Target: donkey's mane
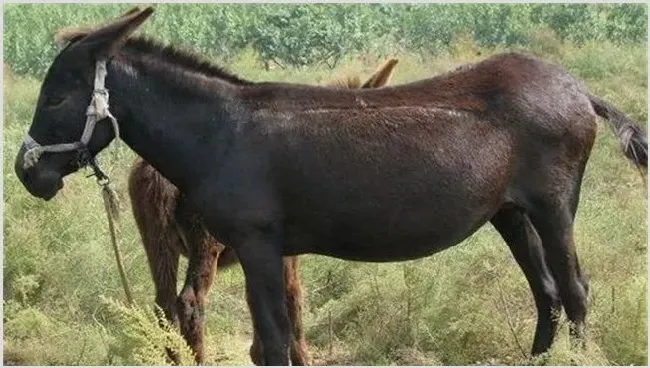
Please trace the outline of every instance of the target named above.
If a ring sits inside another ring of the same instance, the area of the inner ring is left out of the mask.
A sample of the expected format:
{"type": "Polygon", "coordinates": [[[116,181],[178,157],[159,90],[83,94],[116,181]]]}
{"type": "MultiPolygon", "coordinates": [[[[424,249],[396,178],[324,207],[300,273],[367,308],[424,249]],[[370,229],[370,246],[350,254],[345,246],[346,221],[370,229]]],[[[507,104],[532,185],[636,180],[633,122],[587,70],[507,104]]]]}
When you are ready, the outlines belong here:
{"type": "MultiPolygon", "coordinates": [[[[202,74],[208,77],[213,77],[222,79],[233,84],[242,85],[251,85],[255,83],[245,80],[212,63],[195,52],[170,45],[166,45],[159,41],[149,37],[143,36],[132,36],[127,41],[125,47],[130,48],[135,51],[146,54],[172,65],[179,66],[185,69],[202,74]]],[[[57,31],[54,38],[57,43],[65,49],[82,39],[93,31],[93,28],[83,27],[75,27],[71,28],[64,28],[57,31]]]]}
{"type": "Polygon", "coordinates": [[[244,79],[243,79],[212,63],[195,52],[179,48],[172,45],[165,45],[161,42],[148,37],[139,36],[129,38],[125,46],[139,52],[156,57],[165,62],[211,77],[219,78],[231,83],[239,85],[251,85],[255,83],[244,79]]]}

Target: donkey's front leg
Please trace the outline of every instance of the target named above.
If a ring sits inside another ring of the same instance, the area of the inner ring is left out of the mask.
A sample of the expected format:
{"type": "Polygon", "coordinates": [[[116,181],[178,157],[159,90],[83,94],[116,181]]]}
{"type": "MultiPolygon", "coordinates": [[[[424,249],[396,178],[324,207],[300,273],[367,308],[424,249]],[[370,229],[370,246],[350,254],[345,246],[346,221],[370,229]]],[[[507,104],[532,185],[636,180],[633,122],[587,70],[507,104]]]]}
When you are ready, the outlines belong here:
{"type": "Polygon", "coordinates": [[[285,300],[282,253],[278,234],[268,231],[250,230],[240,235],[233,246],[236,251],[245,275],[247,291],[249,295],[251,311],[254,327],[259,335],[264,359],[261,363],[265,365],[289,365],[289,338],[290,332],[288,315],[285,300]]]}

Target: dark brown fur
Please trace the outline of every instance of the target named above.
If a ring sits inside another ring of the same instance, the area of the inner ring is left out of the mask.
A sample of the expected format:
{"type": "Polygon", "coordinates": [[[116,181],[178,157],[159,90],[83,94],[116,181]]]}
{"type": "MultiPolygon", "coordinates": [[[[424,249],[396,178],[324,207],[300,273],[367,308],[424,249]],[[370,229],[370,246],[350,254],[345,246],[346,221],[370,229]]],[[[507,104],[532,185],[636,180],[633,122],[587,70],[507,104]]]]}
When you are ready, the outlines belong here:
{"type": "MultiPolygon", "coordinates": [[[[142,238],[156,289],[156,303],[164,312],[166,318],[179,328],[195,353],[197,363],[204,362],[203,334],[204,324],[203,310],[206,304],[206,297],[217,269],[230,266],[238,262],[234,250],[219,243],[206,231],[200,217],[187,208],[179,190],[143,159],[138,158],[134,163],[129,178],[129,192],[133,213],[142,238]],[[178,261],[180,255],[190,258],[185,286],[178,297],[176,294],[178,261]]],[[[302,305],[302,291],[300,279],[297,272],[298,257],[284,257],[284,276],[288,310],[292,328],[291,360],[294,365],[308,365],[310,361],[301,317],[302,305]]],[[[349,89],[364,88],[377,88],[388,84],[398,59],[391,59],[384,64],[363,84],[357,76],[337,79],[329,83],[332,87],[349,89]]],[[[260,363],[262,355],[256,333],[251,351],[251,358],[256,363],[260,363]]],[[[220,70],[208,69],[208,73],[224,73],[220,70]]]]}

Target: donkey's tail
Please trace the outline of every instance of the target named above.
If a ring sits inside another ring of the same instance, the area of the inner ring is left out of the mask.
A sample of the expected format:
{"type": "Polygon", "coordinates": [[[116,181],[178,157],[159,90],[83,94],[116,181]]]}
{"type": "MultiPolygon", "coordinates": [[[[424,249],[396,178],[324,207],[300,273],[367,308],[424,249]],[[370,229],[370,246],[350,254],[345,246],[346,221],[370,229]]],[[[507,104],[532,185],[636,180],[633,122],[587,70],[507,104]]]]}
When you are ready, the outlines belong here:
{"type": "Polygon", "coordinates": [[[634,163],[638,167],[647,169],[648,161],[648,146],[646,132],[622,112],[610,104],[590,94],[588,96],[596,114],[610,122],[610,126],[615,134],[619,139],[621,143],[621,147],[626,157],[634,163]]]}

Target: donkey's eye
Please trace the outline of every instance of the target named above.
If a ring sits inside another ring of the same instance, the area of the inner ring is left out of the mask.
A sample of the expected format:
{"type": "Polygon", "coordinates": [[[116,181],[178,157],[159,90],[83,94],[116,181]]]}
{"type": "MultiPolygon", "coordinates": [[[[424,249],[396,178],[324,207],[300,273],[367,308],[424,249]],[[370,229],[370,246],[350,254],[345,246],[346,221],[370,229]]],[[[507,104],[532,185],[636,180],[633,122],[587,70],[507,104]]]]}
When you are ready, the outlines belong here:
{"type": "Polygon", "coordinates": [[[50,107],[55,107],[59,105],[65,101],[65,97],[49,96],[46,99],[45,104],[50,107]]]}

